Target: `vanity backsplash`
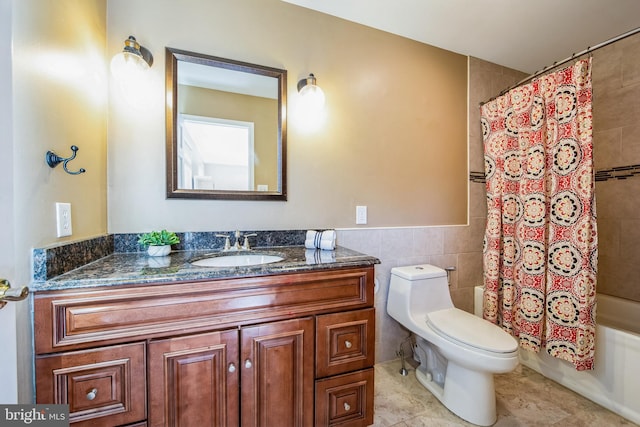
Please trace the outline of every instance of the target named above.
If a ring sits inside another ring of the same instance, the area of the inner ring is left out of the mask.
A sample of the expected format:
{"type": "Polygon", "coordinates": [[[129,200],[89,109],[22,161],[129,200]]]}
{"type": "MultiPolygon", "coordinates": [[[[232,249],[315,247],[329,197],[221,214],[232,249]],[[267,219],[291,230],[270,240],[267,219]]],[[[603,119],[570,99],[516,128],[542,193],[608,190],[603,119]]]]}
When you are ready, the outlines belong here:
{"type": "MultiPolygon", "coordinates": [[[[145,248],[137,242],[140,233],[121,233],[102,236],[73,242],[67,242],[42,248],[32,249],[33,281],[44,281],[100,259],[114,253],[123,253],[144,252],[145,248]]],[[[250,237],[251,247],[288,246],[299,246],[305,243],[306,230],[291,230],[259,231],[241,230],[242,235],[256,233],[255,237],[250,237]]],[[[211,232],[184,232],[176,233],[180,239],[180,243],[172,246],[174,250],[222,250],[225,239],[215,235],[223,234],[233,237],[233,231],[213,231],[211,232]]]]}

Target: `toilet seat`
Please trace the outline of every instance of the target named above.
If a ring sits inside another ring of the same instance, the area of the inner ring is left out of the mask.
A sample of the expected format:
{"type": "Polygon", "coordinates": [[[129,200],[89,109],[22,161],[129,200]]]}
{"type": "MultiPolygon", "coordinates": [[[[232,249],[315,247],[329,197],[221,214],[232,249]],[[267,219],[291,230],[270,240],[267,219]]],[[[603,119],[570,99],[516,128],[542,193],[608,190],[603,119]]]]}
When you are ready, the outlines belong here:
{"type": "Polygon", "coordinates": [[[518,347],[517,341],[509,334],[497,326],[476,316],[456,308],[450,308],[427,313],[426,317],[426,322],[433,330],[444,338],[449,339],[467,347],[486,352],[496,357],[511,357],[518,347]]]}

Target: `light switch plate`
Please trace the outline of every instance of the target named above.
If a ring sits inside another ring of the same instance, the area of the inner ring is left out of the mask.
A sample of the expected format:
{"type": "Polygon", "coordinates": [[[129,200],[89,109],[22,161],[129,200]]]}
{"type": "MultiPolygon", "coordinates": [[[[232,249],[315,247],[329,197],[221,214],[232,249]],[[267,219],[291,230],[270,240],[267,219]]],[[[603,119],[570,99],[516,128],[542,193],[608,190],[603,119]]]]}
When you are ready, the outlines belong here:
{"type": "Polygon", "coordinates": [[[63,237],[72,235],[72,228],[71,207],[71,203],[56,203],[56,219],[57,237],[63,237]]]}
{"type": "Polygon", "coordinates": [[[367,224],[367,206],[356,206],[356,224],[360,224],[362,225],[367,224]]]}

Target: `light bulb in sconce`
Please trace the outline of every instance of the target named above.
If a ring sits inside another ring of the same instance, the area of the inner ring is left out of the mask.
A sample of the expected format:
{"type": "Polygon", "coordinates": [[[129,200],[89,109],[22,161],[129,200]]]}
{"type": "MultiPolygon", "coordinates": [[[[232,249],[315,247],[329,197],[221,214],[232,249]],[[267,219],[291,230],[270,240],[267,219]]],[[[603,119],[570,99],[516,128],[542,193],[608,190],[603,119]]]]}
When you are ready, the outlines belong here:
{"type": "Polygon", "coordinates": [[[153,62],[153,57],[150,51],[139,44],[133,36],[129,36],[124,42],[124,49],[113,57],[110,65],[111,71],[117,78],[122,79],[130,78],[143,72],[149,69],[153,62]]]}
{"type": "Polygon", "coordinates": [[[325,95],[321,88],[317,85],[315,76],[311,73],[308,77],[299,81],[297,87],[300,97],[301,103],[304,109],[312,111],[319,111],[324,107],[325,101],[325,95]]]}

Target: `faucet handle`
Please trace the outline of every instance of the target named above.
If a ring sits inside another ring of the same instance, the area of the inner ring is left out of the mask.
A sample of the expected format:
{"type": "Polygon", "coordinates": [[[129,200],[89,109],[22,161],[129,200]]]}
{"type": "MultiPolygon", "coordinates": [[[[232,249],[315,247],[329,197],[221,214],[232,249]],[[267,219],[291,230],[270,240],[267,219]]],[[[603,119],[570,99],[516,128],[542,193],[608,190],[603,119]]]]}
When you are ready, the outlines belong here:
{"type": "Polygon", "coordinates": [[[219,234],[214,235],[217,237],[221,237],[225,238],[224,251],[226,251],[230,250],[231,246],[230,243],[230,239],[229,235],[219,234]]]}
{"type": "Polygon", "coordinates": [[[245,234],[244,236],[244,240],[242,245],[242,249],[245,250],[251,250],[250,245],[248,237],[254,237],[258,235],[256,233],[252,233],[250,234],[245,234]]]}

